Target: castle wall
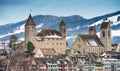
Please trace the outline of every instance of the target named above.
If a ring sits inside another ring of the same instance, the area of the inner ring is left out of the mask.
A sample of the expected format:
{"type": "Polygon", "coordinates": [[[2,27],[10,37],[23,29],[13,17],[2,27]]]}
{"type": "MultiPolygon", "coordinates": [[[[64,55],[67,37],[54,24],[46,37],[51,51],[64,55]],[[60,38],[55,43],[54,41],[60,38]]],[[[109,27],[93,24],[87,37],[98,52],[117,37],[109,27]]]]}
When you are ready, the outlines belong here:
{"type": "Polygon", "coordinates": [[[36,50],[40,48],[54,48],[57,54],[60,54],[65,53],[66,49],[66,39],[60,38],[44,38],[42,41],[38,41],[38,39],[34,45],[36,46],[36,50]]]}

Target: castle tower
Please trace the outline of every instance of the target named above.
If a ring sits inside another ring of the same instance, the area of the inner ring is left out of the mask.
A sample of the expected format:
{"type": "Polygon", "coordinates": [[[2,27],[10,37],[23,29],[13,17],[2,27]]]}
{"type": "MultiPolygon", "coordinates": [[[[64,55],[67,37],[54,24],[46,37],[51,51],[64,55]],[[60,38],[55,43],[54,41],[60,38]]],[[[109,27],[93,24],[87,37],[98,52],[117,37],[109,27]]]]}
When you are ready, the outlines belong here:
{"type": "Polygon", "coordinates": [[[96,31],[95,26],[90,26],[89,31],[89,35],[96,35],[96,31]]]}
{"type": "Polygon", "coordinates": [[[103,44],[105,48],[105,51],[111,51],[111,28],[109,22],[102,22],[102,24],[100,30],[100,39],[103,44]]]}
{"type": "Polygon", "coordinates": [[[66,26],[63,20],[62,20],[59,26],[59,30],[63,38],[66,38],[66,26]]]}
{"type": "Polygon", "coordinates": [[[35,24],[31,15],[31,13],[28,18],[27,23],[25,25],[25,46],[27,46],[28,41],[32,41],[30,42],[35,43],[36,39],[36,24],[35,24]]]}

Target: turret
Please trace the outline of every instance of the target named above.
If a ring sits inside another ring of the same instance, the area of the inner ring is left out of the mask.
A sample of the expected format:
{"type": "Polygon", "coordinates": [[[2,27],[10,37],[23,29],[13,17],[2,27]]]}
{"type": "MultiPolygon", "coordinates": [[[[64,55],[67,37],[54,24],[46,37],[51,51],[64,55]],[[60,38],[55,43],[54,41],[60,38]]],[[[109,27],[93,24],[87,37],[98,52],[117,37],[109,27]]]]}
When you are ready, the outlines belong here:
{"type": "Polygon", "coordinates": [[[102,22],[102,24],[100,30],[100,39],[103,44],[105,48],[105,51],[111,51],[111,28],[109,22],[102,22]]]}
{"type": "Polygon", "coordinates": [[[92,35],[96,35],[96,31],[95,26],[90,26],[89,30],[89,34],[92,35]]]}
{"type": "Polygon", "coordinates": [[[66,26],[63,20],[62,20],[59,26],[59,30],[63,38],[66,38],[66,26]]]}
{"type": "Polygon", "coordinates": [[[36,41],[36,24],[35,24],[31,15],[31,13],[28,18],[27,23],[25,25],[25,39],[26,47],[29,40],[30,41],[33,43],[36,41]]]}

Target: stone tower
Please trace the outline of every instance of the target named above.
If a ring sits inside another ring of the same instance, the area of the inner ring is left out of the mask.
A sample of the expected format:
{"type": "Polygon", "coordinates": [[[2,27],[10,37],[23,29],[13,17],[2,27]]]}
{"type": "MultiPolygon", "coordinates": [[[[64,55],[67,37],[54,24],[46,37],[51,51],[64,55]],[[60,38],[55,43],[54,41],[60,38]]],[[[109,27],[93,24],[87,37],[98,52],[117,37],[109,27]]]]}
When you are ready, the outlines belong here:
{"type": "Polygon", "coordinates": [[[36,41],[36,24],[35,24],[31,15],[31,13],[28,18],[27,23],[25,25],[25,44],[26,48],[27,46],[28,41],[30,41],[34,44],[36,41]]]}
{"type": "Polygon", "coordinates": [[[103,44],[105,48],[105,51],[111,51],[111,27],[109,23],[110,22],[102,22],[102,24],[100,30],[100,39],[103,44]]]}
{"type": "Polygon", "coordinates": [[[62,20],[59,26],[59,29],[61,34],[63,38],[66,38],[66,26],[63,20],[62,20]]]}
{"type": "Polygon", "coordinates": [[[96,35],[96,31],[95,26],[90,26],[89,31],[89,35],[96,35]]]}

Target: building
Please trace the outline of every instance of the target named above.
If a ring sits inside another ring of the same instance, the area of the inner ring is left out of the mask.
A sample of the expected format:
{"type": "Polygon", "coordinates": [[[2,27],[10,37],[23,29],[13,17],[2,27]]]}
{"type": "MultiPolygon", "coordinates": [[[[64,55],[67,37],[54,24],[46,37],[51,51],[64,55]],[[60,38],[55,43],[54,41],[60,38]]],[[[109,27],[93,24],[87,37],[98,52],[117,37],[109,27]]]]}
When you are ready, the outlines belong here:
{"type": "Polygon", "coordinates": [[[102,22],[102,24],[100,30],[100,39],[103,44],[105,48],[105,51],[111,51],[112,47],[111,49],[111,27],[109,23],[110,22],[102,22]]]}
{"type": "Polygon", "coordinates": [[[95,53],[99,55],[105,51],[111,51],[111,28],[109,22],[102,22],[102,24],[100,30],[100,38],[98,38],[97,34],[96,36],[96,31],[95,26],[91,26],[89,29],[89,34],[79,34],[75,40],[72,46],[72,52],[80,52],[82,54],[87,54],[88,52],[95,53]]]}
{"type": "Polygon", "coordinates": [[[40,48],[36,54],[35,56],[36,58],[39,57],[37,58],[42,57],[50,57],[50,58],[54,56],[55,55],[57,55],[55,50],[52,48],[40,48]]]}
{"type": "Polygon", "coordinates": [[[15,45],[18,39],[15,35],[12,35],[10,38],[10,40],[9,47],[13,49],[14,49],[18,46],[15,45]]]}
{"type": "Polygon", "coordinates": [[[82,54],[87,54],[89,52],[95,53],[99,55],[103,52],[104,52],[104,46],[96,34],[96,30],[94,26],[91,26],[89,29],[89,34],[79,34],[75,40],[72,46],[72,49],[73,53],[76,52],[80,52],[82,54]]]}
{"type": "Polygon", "coordinates": [[[25,25],[25,45],[27,49],[27,45],[28,41],[32,42],[34,44],[35,48],[34,52],[36,53],[40,52],[38,51],[42,49],[40,48],[53,48],[57,53],[58,54],[65,54],[66,50],[66,26],[63,20],[61,22],[59,26],[59,31],[56,30],[44,29],[38,33],[36,33],[36,24],[35,24],[33,19],[31,15],[30,14],[26,24],[25,25]]]}
{"type": "Polygon", "coordinates": [[[120,71],[120,60],[115,58],[105,58],[101,59],[103,60],[103,71],[120,71]]]}
{"type": "Polygon", "coordinates": [[[116,43],[118,44],[112,44],[112,51],[119,52],[120,52],[120,43],[116,43]]]}

